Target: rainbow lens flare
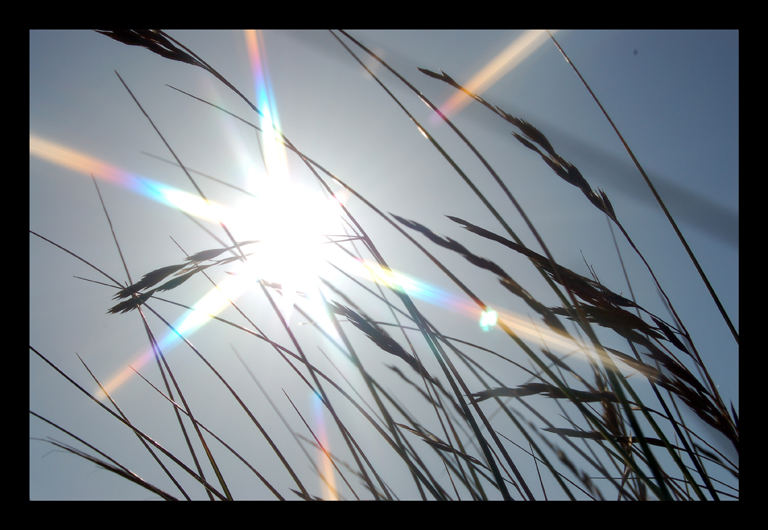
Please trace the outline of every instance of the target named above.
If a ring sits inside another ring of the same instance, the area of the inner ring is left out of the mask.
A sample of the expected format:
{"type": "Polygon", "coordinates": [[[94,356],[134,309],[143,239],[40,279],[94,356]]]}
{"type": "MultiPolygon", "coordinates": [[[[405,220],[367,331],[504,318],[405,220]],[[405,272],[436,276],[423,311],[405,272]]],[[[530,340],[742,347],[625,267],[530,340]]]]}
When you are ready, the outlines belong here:
{"type": "Polygon", "coordinates": [[[128,171],[66,146],[40,137],[30,133],[30,155],[75,172],[89,175],[112,184],[117,185],[170,207],[178,209],[203,220],[215,223],[228,220],[231,216],[226,208],[210,200],[206,201],[199,196],[161,183],[128,171]]]}
{"type": "MultiPolygon", "coordinates": [[[[467,91],[480,95],[491,86],[517,66],[546,42],[548,36],[546,30],[527,30],[518,37],[484,66],[468,81],[462,84],[467,91]]],[[[471,101],[471,98],[458,89],[454,94],[439,107],[441,112],[448,117],[458,112],[471,101]]],[[[437,124],[441,119],[436,113],[432,115],[432,122],[437,124]]]]}
{"type": "Polygon", "coordinates": [[[311,398],[313,402],[313,411],[315,422],[315,431],[320,447],[318,449],[317,457],[320,464],[320,471],[324,480],[322,482],[323,494],[323,498],[327,500],[338,500],[334,470],[333,465],[326,451],[330,452],[326,431],[324,415],[324,406],[322,402],[322,398],[316,393],[312,393],[311,398]]]}

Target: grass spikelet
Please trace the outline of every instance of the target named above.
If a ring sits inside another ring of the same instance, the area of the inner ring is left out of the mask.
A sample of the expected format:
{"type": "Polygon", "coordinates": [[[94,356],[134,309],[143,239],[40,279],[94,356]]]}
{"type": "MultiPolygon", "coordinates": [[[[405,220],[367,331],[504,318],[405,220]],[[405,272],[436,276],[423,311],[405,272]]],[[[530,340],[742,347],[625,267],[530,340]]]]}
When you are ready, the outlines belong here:
{"type": "Polygon", "coordinates": [[[597,402],[606,401],[617,402],[618,399],[614,393],[605,391],[600,392],[596,391],[583,391],[570,388],[565,391],[551,384],[545,383],[532,383],[524,384],[514,388],[508,387],[500,387],[474,393],[472,396],[476,401],[480,401],[488,399],[492,397],[520,397],[539,394],[555,399],[573,399],[583,402],[597,402]]]}
{"type": "Polygon", "coordinates": [[[184,274],[172,279],[156,288],[155,291],[165,291],[173,289],[177,287],[183,283],[188,279],[201,271],[198,269],[194,269],[184,274]]]}
{"type": "Polygon", "coordinates": [[[254,243],[259,241],[242,241],[244,242],[239,242],[234,245],[228,247],[216,249],[211,249],[200,251],[186,258],[187,261],[200,262],[214,259],[224,252],[240,247],[254,243]]]}
{"type": "Polygon", "coordinates": [[[185,264],[179,264],[159,268],[149,272],[144,275],[141,280],[117,292],[113,299],[127,298],[138,292],[159,282],[168,276],[185,267],[185,264]]]}
{"type": "Polygon", "coordinates": [[[132,297],[117,304],[108,309],[108,313],[114,314],[119,313],[126,313],[137,308],[142,304],[146,302],[148,298],[152,295],[152,291],[147,292],[135,295],[131,295],[132,297]]]}
{"type": "Polygon", "coordinates": [[[115,30],[98,30],[98,32],[124,44],[143,47],[165,58],[186,63],[197,66],[203,66],[199,61],[175,45],[159,30],[133,30],[117,29],[115,30]]]}
{"type": "Polygon", "coordinates": [[[599,209],[615,221],[616,215],[606,194],[600,189],[596,194],[577,168],[559,155],[545,135],[537,128],[528,122],[512,115],[497,106],[493,106],[479,96],[468,91],[444,72],[440,75],[425,69],[418,69],[429,76],[443,81],[460,90],[488,108],[516,127],[523,134],[511,133],[524,146],[537,153],[552,170],[565,181],[581,190],[584,195],[599,209]],[[540,151],[539,146],[545,151],[540,151]]]}
{"type": "Polygon", "coordinates": [[[384,351],[398,357],[407,363],[416,372],[434,382],[428,371],[423,367],[419,361],[405,351],[401,345],[396,341],[383,329],[374,323],[366,316],[360,314],[350,308],[338,303],[334,302],[332,307],[335,312],[345,317],[356,327],[365,333],[367,337],[384,351]]]}
{"type": "MultiPolygon", "coordinates": [[[[579,307],[588,320],[601,326],[612,329],[621,335],[626,336],[634,331],[638,331],[643,334],[655,338],[663,338],[664,336],[659,333],[651,326],[639,317],[621,308],[616,307],[610,308],[595,306],[585,304],[579,307]]],[[[550,308],[553,313],[561,315],[567,318],[574,318],[569,310],[565,308],[554,307],[550,308]]],[[[636,333],[631,336],[637,336],[636,333]]]]}
{"type": "Polygon", "coordinates": [[[458,450],[440,439],[433,434],[423,429],[424,428],[415,429],[400,423],[395,424],[401,428],[405,429],[421,438],[424,442],[441,451],[449,452],[457,455],[475,465],[486,467],[481,461],[474,457],[458,450]]]}
{"type": "Polygon", "coordinates": [[[450,238],[442,238],[426,227],[415,221],[407,220],[393,214],[393,217],[406,226],[418,231],[435,243],[459,254],[472,264],[489,271],[497,275],[501,284],[508,290],[525,301],[531,308],[541,315],[544,321],[548,326],[565,334],[565,328],[552,311],[537,300],[517,282],[510,277],[501,267],[492,261],[477,255],[473,253],[460,243],[450,238]]]}
{"type": "Polygon", "coordinates": [[[555,263],[553,267],[550,261],[544,256],[524,246],[460,218],[453,216],[447,216],[453,221],[464,226],[468,231],[497,242],[527,257],[548,274],[553,281],[564,283],[578,296],[585,301],[594,304],[607,306],[638,307],[634,302],[613,292],[602,284],[578,274],[567,268],[555,263]]]}

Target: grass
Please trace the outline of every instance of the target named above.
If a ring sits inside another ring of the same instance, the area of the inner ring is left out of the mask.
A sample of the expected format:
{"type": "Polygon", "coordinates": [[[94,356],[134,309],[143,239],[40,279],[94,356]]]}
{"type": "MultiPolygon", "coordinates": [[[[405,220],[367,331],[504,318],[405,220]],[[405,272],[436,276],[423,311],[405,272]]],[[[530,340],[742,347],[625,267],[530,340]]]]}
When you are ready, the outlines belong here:
{"type": "MultiPolygon", "coordinates": [[[[268,243],[291,254],[283,269],[314,259],[304,249],[284,250],[295,232],[283,232],[272,242],[247,235],[220,217],[207,224],[187,214],[185,220],[195,233],[195,248],[167,243],[179,257],[147,267],[136,277],[130,256],[158,253],[148,237],[129,242],[98,177],[91,180],[121,271],[110,273],[78,251],[30,228],[31,245],[46,245],[79,264],[81,289],[97,289],[109,322],[132,323],[152,361],[129,368],[130,389],[108,384],[109,371],[92,369],[96,358],[77,355],[76,373],[30,340],[31,361],[59,377],[72,397],[92,404],[93,414],[106,419],[103,437],[84,439],[71,427],[32,408],[30,422],[58,432],[58,436],[32,440],[71,455],[134,486],[147,498],[230,500],[244,499],[505,500],[722,500],[739,498],[740,435],[737,409],[723,396],[698,342],[631,232],[643,228],[624,226],[621,209],[574,164],[542,128],[470,91],[448,73],[425,68],[404,74],[347,31],[330,31],[331,39],[377,88],[378,102],[422,135],[412,140],[446,171],[443,177],[462,189],[460,214],[441,210],[440,189],[417,199],[407,215],[382,209],[357,179],[322,163],[322,154],[305,152],[281,131],[264,130],[266,110],[180,40],[162,31],[103,31],[103,36],[183,68],[197,70],[231,97],[225,104],[173,86],[173,96],[262,138],[273,137],[318,196],[350,196],[337,206],[339,234],[326,233],[322,245],[337,257],[367,266],[372,282],[336,261],[315,292],[296,292],[288,281],[258,276],[243,297],[224,288],[243,266],[264,259],[268,243]],[[507,128],[502,142],[522,148],[514,155],[569,192],[568,199],[609,228],[587,234],[618,252],[616,261],[598,264],[627,285],[603,283],[592,264],[581,270],[557,260],[562,255],[539,227],[542,206],[522,202],[509,176],[511,161],[501,166],[417,85],[465,92],[484,119],[507,128]],[[226,309],[206,309],[216,336],[198,341],[188,320],[192,303],[213,288],[223,290],[226,309]],[[396,275],[406,253],[428,274],[429,284],[396,275]],[[492,334],[466,325],[466,316],[491,318],[492,334]],[[455,311],[447,317],[429,308],[429,301],[455,311]],[[435,229],[435,209],[445,216],[435,229]],[[660,294],[651,308],[648,292],[660,294]]],[[[121,88],[167,156],[152,155],[152,163],[184,175],[178,182],[208,206],[215,200],[206,190],[227,188],[230,197],[243,198],[263,192],[236,187],[229,179],[194,169],[174,146],[174,131],[162,126],[126,77],[115,71],[121,88]]],[[[698,259],[632,149],[561,44],[550,35],[612,126],[664,213],[738,351],[738,332],[698,259]]],[[[286,225],[304,215],[301,209],[269,212],[265,222],[286,225]]],[[[73,471],[71,481],[89,480],[73,471]]],[[[113,357],[123,348],[115,340],[113,357]]],[[[31,394],[41,391],[31,380],[31,394]]]]}

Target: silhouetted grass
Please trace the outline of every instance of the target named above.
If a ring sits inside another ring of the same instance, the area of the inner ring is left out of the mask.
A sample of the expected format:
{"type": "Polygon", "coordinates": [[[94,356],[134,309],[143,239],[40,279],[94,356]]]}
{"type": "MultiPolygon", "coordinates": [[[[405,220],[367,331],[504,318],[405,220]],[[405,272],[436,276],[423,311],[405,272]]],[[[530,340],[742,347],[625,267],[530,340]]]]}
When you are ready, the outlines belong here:
{"type": "MultiPolygon", "coordinates": [[[[738,488],[710,476],[716,467],[731,473],[738,483],[738,467],[712,445],[706,430],[691,421],[689,411],[740,449],[738,415],[726,406],[712,377],[659,281],[654,278],[676,321],[671,323],[598,281],[557,263],[522,205],[481,152],[414,84],[347,32],[331,32],[342,47],[375,79],[393,103],[422,133],[502,228],[502,234],[444,211],[449,219],[466,230],[460,239],[441,236],[418,220],[384,212],[342,176],[332,173],[281,134],[282,141],[328,193],[332,182],[343,187],[398,234],[404,247],[418,251],[435,266],[435,274],[449,279],[481,312],[492,308],[471,286],[478,277],[494,277],[499,284],[493,299],[522,300],[540,331],[571,345],[569,354],[559,355],[502,317],[496,325],[508,336],[508,351],[499,352],[438,329],[416,306],[409,292],[395,285],[366,286],[349,275],[343,285],[324,280],[324,304],[334,335],[297,304],[294,309],[304,321],[356,369],[354,376],[336,367],[342,379],[330,370],[296,325],[289,324],[273,293],[283,294],[282,286],[262,280],[257,285],[288,338],[283,344],[258,326],[263,316],[229,301],[247,325],[212,316],[233,334],[246,334],[278,355],[283,369],[323,406],[333,420],[326,425],[342,440],[331,449],[284,389],[283,396],[266,394],[259,380],[272,374],[250,370],[238,352],[238,358],[302,451],[279,446],[260,417],[264,401],[257,406],[222,375],[212,360],[222,351],[200,351],[155,307],[157,302],[181,304],[161,297],[198,275],[217,285],[210,273],[253,257],[245,249],[258,248],[259,240],[237,241],[222,223],[229,240],[214,248],[196,250],[179,263],[160,266],[133,282],[125,262],[126,286],[80,256],[35,232],[30,233],[66,251],[106,278],[118,303],[105,309],[119,319],[139,314],[163,384],[137,372],[149,390],[174,412],[186,454],[173,454],[125,415],[86,364],[110,405],[97,399],[30,345],[30,350],[135,434],[169,481],[153,485],[97,448],[98,440],[86,441],[34,411],[29,412],[86,446],[84,450],[54,439],[48,442],[110,471],[166,500],[200,498],[232,500],[249,494],[229,489],[230,469],[219,465],[224,452],[235,457],[245,473],[254,474],[276,499],[319,499],[324,497],[299,469],[309,463],[330,494],[341,498],[399,500],[398,486],[406,481],[420,499],[627,499],[722,499],[738,497],[738,488]],[[498,194],[522,216],[543,254],[525,245],[508,220],[450,154],[370,67],[375,60],[441,118],[481,163],[498,187],[498,194]],[[204,425],[191,398],[195,392],[224,393],[236,403],[270,448],[271,454],[247,454],[204,425]],[[193,352],[218,384],[210,388],[182,387],[146,319],[149,312],[193,352]],[[508,266],[514,256],[527,260],[552,291],[546,294],[518,282],[508,266]],[[262,459],[279,462],[292,483],[285,489],[260,471],[262,459]],[[470,276],[436,254],[439,249],[459,256],[472,267],[470,276]],[[336,483],[308,453],[309,448],[320,452],[343,484],[336,483]],[[517,385],[499,368],[500,364],[530,379],[517,385]],[[508,252],[510,262],[485,257],[480,252],[508,252]],[[275,403],[285,397],[292,409],[283,416],[275,403]],[[393,318],[389,321],[364,309],[372,306],[393,318]],[[394,467],[403,470],[397,484],[390,483],[394,467]],[[197,492],[188,487],[187,477],[194,479],[197,492]]],[[[421,68],[425,77],[449,84],[515,127],[514,140],[536,154],[556,177],[579,189],[586,200],[615,226],[652,272],[604,190],[594,190],[582,174],[536,126],[469,92],[447,74],[421,68]]],[[[126,45],[138,46],[167,59],[201,68],[245,101],[256,114],[263,113],[212,66],[164,31],[119,30],[99,32],[126,45]]],[[[388,262],[360,218],[342,206],[349,233],[328,242],[389,272],[388,262]]],[[[120,80],[200,195],[207,198],[191,174],[216,179],[186,167],[121,76],[120,80]]],[[[259,127],[213,103],[176,89],[262,132],[259,127]]],[[[110,211],[98,192],[108,223],[110,211]]],[[[112,230],[115,245],[122,257],[119,240],[112,230]]]]}

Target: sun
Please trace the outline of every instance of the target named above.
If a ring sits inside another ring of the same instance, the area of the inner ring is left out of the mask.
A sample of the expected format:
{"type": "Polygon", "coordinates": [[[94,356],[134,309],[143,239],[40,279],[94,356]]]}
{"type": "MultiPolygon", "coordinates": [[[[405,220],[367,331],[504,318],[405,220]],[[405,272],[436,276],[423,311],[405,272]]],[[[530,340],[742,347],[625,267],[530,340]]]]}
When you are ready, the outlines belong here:
{"type": "Polygon", "coordinates": [[[233,233],[244,235],[245,239],[259,241],[249,247],[246,260],[240,262],[234,267],[233,274],[250,283],[262,281],[279,292],[281,309],[289,313],[295,303],[314,299],[321,288],[322,279],[332,274],[334,268],[330,265],[339,251],[335,244],[344,231],[342,203],[347,198],[343,193],[325,194],[317,187],[313,188],[292,178],[273,179],[269,185],[261,186],[259,192],[242,198],[234,204],[228,217],[233,233]]]}

